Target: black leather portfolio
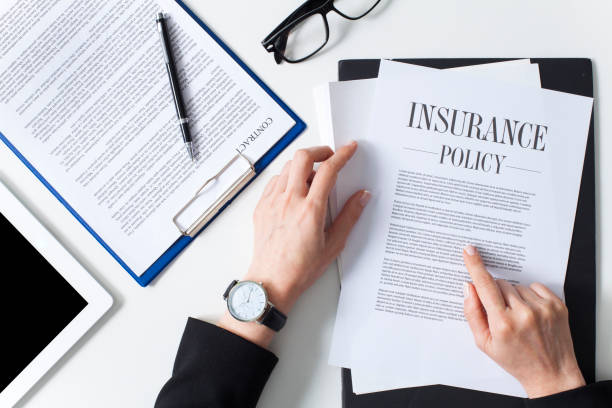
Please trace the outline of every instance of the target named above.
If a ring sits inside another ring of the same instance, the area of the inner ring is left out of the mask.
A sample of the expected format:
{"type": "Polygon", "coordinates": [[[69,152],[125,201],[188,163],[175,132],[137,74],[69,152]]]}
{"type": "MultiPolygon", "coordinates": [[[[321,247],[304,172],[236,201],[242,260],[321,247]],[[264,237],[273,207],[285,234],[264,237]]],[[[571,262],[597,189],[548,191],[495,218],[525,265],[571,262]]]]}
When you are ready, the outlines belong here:
{"type": "MultiPolygon", "coordinates": [[[[564,290],[570,315],[570,325],[577,358],[581,369],[587,383],[595,382],[595,298],[596,294],[595,233],[594,119],[592,115],[586,150],[584,165],[564,290]]],[[[523,407],[522,399],[518,398],[439,385],[411,388],[359,395],[354,394],[352,388],[351,373],[349,369],[342,369],[343,408],[404,407],[467,407],[471,408],[484,407],[506,408],[523,407]]],[[[531,62],[539,64],[542,88],[593,97],[593,77],[590,59],[566,58],[532,58],[531,62]]],[[[372,78],[378,77],[380,60],[344,60],[339,62],[339,77],[341,81],[372,78]]],[[[503,61],[508,59],[398,59],[397,61],[437,68],[447,68],[503,61]]]]}

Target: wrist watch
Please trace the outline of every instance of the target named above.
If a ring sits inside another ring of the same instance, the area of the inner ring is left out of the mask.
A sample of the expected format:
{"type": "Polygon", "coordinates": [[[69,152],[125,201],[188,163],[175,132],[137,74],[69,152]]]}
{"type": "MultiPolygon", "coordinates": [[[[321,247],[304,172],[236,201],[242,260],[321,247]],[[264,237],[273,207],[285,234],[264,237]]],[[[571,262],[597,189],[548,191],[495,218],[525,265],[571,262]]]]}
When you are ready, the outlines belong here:
{"type": "Polygon", "coordinates": [[[281,312],[269,301],[267,293],[261,282],[235,280],[230,283],[223,296],[224,299],[227,303],[228,310],[231,316],[240,321],[245,322],[250,322],[254,321],[264,325],[277,332],[284,327],[287,317],[281,312]]]}

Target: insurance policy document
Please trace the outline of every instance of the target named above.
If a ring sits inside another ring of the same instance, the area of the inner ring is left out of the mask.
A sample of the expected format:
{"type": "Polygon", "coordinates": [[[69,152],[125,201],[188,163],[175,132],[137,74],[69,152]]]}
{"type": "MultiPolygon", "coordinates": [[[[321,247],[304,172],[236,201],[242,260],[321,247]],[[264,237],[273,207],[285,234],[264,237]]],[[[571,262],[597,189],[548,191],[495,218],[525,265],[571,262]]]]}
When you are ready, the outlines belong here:
{"type": "Polygon", "coordinates": [[[3,0],[0,6],[0,131],[131,270],[140,275],[179,238],[179,232],[171,219],[206,180],[215,174],[239,151],[254,163],[295,124],[293,119],[184,10],[173,0],[101,0],[55,1],[3,0]],[[194,164],[188,158],[179,130],[154,16],[160,11],[167,13],[170,34],[191,128],[197,160],[194,164]]]}
{"type": "Polygon", "coordinates": [[[401,64],[383,61],[377,84],[369,130],[371,169],[379,183],[373,209],[377,216],[362,243],[360,264],[344,271],[342,291],[357,291],[367,309],[360,326],[355,328],[352,349],[354,390],[359,393],[410,386],[438,383],[513,395],[524,395],[520,385],[476,348],[463,315],[462,284],[470,279],[462,263],[461,250],[469,242],[479,248],[491,272],[497,277],[520,283],[542,282],[561,296],[569,249],[593,99],[546,90],[454,79],[430,72],[406,75],[401,81],[385,79],[394,70],[402,70],[401,64]]]}
{"type": "MultiPolygon", "coordinates": [[[[330,196],[330,213],[334,219],[340,208],[355,191],[365,188],[375,193],[375,199],[365,210],[350,236],[345,250],[337,259],[339,272],[346,268],[350,269],[363,264],[361,248],[364,240],[368,239],[371,225],[379,220],[378,212],[373,210],[380,186],[376,175],[372,170],[373,157],[369,154],[374,147],[368,139],[368,128],[371,109],[376,90],[376,79],[359,80],[329,83],[317,88],[315,94],[319,116],[320,133],[324,143],[337,147],[346,144],[352,140],[357,140],[360,146],[355,155],[339,174],[337,182],[330,196]]],[[[362,311],[357,310],[363,307],[361,293],[349,289],[353,281],[342,282],[341,302],[338,309],[329,356],[329,363],[341,367],[352,368],[350,343],[354,338],[354,329],[363,322],[363,317],[368,311],[367,307],[362,311]]],[[[539,69],[537,64],[531,64],[528,59],[445,69],[445,76],[452,75],[455,80],[459,81],[466,77],[477,78],[481,84],[483,80],[500,81],[514,85],[540,87],[539,69]]],[[[400,79],[407,75],[438,70],[431,68],[402,63],[401,72],[391,72],[400,79]]]]}
{"type": "MultiPolygon", "coordinates": [[[[376,79],[365,79],[348,81],[326,83],[316,87],[313,93],[317,110],[319,133],[322,143],[334,149],[355,140],[366,147],[370,112],[376,88],[376,79]]],[[[515,60],[444,69],[447,74],[454,75],[459,79],[464,75],[477,76],[481,79],[496,80],[518,85],[540,87],[539,67],[528,59],[515,60]]],[[[372,186],[365,186],[369,173],[363,170],[368,166],[367,158],[360,152],[367,151],[367,148],[361,148],[341,172],[335,185],[330,194],[329,206],[332,220],[337,216],[341,207],[352,194],[359,189],[372,186]]],[[[425,71],[438,69],[403,63],[406,71],[425,71]]],[[[340,362],[334,356],[332,364],[344,367],[351,367],[345,362],[340,362]]],[[[337,261],[341,275],[341,255],[337,261]]]]}

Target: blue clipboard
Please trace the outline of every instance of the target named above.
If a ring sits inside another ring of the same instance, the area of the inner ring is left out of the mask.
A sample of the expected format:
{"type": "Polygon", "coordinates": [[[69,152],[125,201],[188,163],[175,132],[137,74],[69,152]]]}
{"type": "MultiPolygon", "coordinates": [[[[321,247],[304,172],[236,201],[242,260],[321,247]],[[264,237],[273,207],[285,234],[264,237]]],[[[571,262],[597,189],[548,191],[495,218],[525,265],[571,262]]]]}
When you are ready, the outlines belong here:
{"type": "Polygon", "coordinates": [[[19,151],[0,131],[0,138],[8,147],[43,184],[90,233],[109,253],[141,286],[145,287],[170,264],[175,257],[184,249],[237,197],[272,161],[278,155],[306,128],[306,124],[242,61],[197,15],[180,0],[175,0],[188,15],[196,21],[205,32],[219,44],[222,48],[261,88],[265,90],[282,109],[295,121],[295,125],[254,164],[255,176],[247,183],[222,206],[215,214],[198,232],[194,237],[186,236],[181,236],[139,277],[88,224],[19,151]]]}

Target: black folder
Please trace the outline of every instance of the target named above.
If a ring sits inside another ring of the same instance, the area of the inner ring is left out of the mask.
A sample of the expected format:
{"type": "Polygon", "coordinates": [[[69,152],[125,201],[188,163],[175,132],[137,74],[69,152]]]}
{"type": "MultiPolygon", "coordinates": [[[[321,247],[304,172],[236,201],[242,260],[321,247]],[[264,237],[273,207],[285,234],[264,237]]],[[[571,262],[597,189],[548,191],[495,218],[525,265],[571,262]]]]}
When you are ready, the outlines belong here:
{"type": "MultiPolygon", "coordinates": [[[[567,304],[570,314],[570,326],[578,362],[587,383],[595,382],[595,298],[596,294],[595,235],[595,180],[594,157],[594,118],[592,114],[589,132],[567,271],[564,289],[567,304]]],[[[439,385],[403,389],[359,395],[353,393],[350,369],[342,369],[342,399],[344,408],[404,407],[466,407],[473,408],[484,407],[506,408],[523,407],[522,399],[495,394],[439,385]]],[[[532,58],[531,62],[539,64],[542,88],[593,97],[593,78],[591,60],[581,58],[532,58]]],[[[374,78],[378,76],[380,60],[374,59],[344,60],[339,62],[339,81],[374,78]]],[[[397,61],[435,68],[448,68],[504,61],[509,59],[398,59],[397,61]]]]}

